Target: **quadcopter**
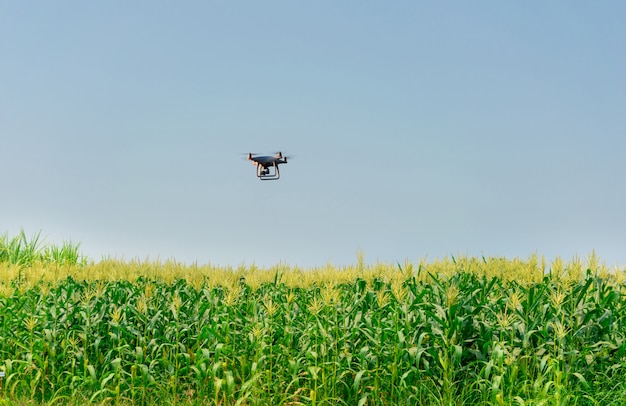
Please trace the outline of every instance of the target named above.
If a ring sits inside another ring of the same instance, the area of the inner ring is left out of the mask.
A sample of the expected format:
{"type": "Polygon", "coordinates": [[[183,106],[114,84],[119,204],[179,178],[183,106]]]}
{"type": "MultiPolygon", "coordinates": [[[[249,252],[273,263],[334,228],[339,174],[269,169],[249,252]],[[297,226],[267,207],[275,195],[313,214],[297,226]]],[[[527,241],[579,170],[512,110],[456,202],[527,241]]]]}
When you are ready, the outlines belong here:
{"type": "Polygon", "coordinates": [[[253,163],[256,167],[256,176],[261,180],[277,180],[280,178],[279,165],[287,163],[287,156],[283,156],[282,152],[277,152],[277,154],[273,156],[266,156],[250,153],[248,153],[247,159],[254,162],[253,163]],[[269,169],[273,167],[273,171],[269,169]]]}

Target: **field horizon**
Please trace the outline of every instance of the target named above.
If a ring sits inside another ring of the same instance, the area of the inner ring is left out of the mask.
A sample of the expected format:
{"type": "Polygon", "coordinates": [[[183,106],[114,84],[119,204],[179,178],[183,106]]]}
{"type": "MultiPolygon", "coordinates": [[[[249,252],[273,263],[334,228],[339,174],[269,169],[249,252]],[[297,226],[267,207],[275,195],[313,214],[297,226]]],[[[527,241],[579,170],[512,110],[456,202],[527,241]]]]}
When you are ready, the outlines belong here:
{"type": "Polygon", "coordinates": [[[626,400],[626,270],[608,267],[593,253],[583,259],[547,261],[536,254],[525,259],[453,257],[421,263],[367,264],[361,251],[352,266],[304,268],[279,263],[275,267],[187,265],[171,260],[153,261],[105,259],[95,262],[81,256],[77,245],[47,246],[38,238],[29,239],[24,234],[0,239],[0,373],[0,404],[81,404],[286,405],[622,405],[626,400]]]}

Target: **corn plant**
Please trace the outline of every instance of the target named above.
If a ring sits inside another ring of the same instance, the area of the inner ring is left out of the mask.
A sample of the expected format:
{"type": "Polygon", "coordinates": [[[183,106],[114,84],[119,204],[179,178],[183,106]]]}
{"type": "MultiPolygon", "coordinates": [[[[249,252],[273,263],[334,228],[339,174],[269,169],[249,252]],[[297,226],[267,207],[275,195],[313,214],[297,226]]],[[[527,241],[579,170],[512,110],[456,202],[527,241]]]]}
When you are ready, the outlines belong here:
{"type": "Polygon", "coordinates": [[[368,266],[361,260],[356,267],[303,270],[282,265],[271,269],[190,267],[179,264],[108,261],[81,265],[65,263],[23,265],[19,285],[12,264],[0,267],[0,341],[0,398],[11,402],[51,404],[328,405],[590,405],[623,404],[625,398],[626,334],[624,272],[607,272],[599,265],[589,270],[576,261],[547,268],[533,257],[526,261],[517,260],[457,258],[431,263],[368,266]]]}

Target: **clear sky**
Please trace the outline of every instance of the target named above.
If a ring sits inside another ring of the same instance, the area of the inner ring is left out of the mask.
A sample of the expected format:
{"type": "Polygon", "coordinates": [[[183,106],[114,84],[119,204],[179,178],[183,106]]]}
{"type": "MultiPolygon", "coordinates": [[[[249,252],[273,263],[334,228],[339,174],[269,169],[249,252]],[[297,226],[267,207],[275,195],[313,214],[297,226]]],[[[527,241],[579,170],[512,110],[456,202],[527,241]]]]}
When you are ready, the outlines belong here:
{"type": "Polygon", "coordinates": [[[225,265],[285,263],[304,267],[354,263],[360,250],[368,263],[431,260],[452,255],[526,257],[532,254],[585,258],[592,250],[610,266],[626,264],[626,2],[620,1],[309,1],[71,1],[37,2],[7,1],[0,3],[0,233],[40,233],[47,243],[78,242],[89,258],[157,259],[225,265]],[[278,151],[295,156],[282,168],[279,182],[260,182],[242,153],[278,151]]]}

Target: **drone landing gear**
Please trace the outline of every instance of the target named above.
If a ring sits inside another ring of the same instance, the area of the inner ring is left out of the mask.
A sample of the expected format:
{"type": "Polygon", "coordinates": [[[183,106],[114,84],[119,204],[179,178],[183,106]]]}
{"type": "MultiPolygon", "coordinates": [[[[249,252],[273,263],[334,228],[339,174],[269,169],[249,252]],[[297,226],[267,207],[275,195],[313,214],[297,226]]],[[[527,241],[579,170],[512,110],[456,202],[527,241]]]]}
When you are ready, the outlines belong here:
{"type": "Polygon", "coordinates": [[[261,166],[263,165],[259,165],[258,164],[256,173],[258,178],[261,180],[276,180],[280,178],[280,175],[278,165],[274,165],[266,167],[261,166]],[[269,167],[273,167],[275,169],[272,171],[270,171],[269,167]]]}

